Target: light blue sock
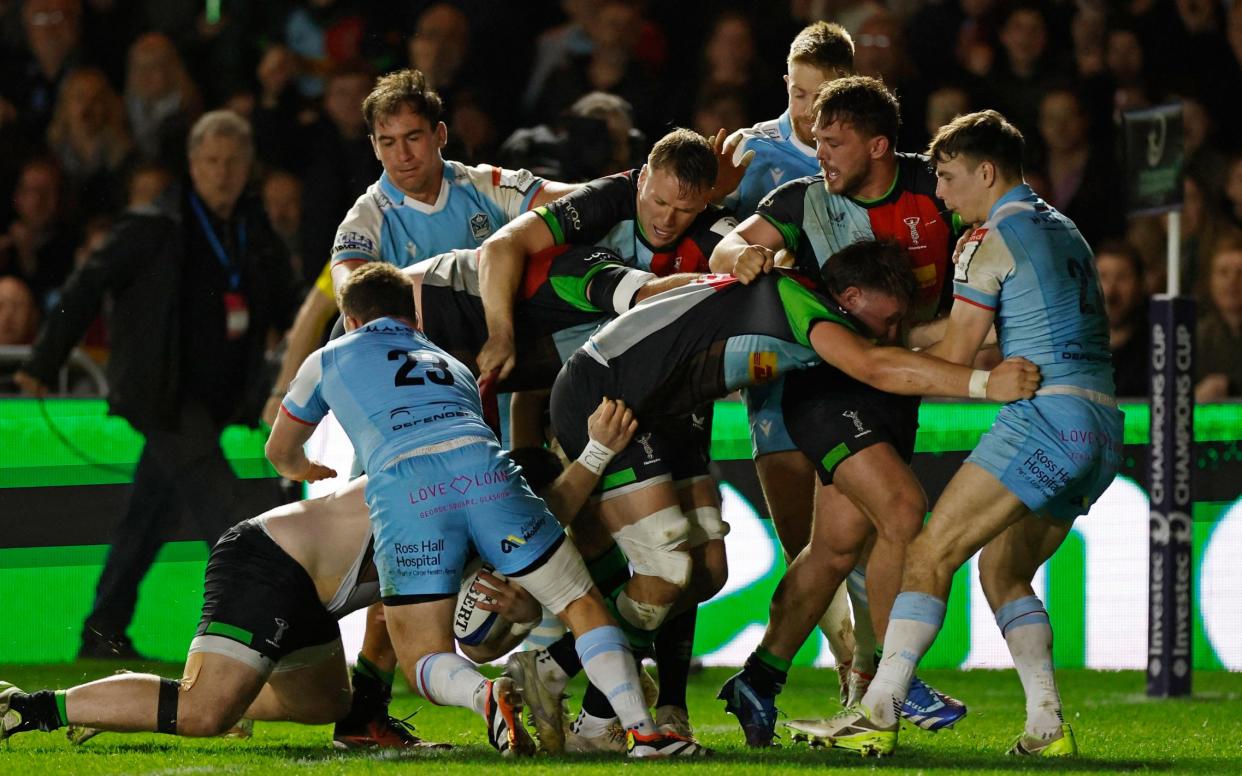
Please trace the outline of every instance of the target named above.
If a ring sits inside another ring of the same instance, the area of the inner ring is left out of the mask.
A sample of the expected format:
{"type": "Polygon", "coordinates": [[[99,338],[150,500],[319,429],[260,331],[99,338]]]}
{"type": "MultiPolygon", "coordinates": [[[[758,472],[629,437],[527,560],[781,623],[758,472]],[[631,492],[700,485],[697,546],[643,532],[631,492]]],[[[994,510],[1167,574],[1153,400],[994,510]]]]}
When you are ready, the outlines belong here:
{"type": "Polygon", "coordinates": [[[645,734],[653,732],[655,728],[644,702],[639,683],[635,661],[623,632],[616,626],[609,625],[595,628],[577,637],[575,646],[585,672],[592,683],[607,697],[624,728],[633,729],[645,734]]]}
{"type": "Polygon", "coordinates": [[[872,719],[881,724],[895,725],[908,691],[910,682],[918,663],[934,641],[942,626],[946,609],[945,602],[933,596],[921,593],[903,592],[895,598],[885,639],[884,653],[876,674],[863,700],[863,704],[871,713],[872,719]]]}

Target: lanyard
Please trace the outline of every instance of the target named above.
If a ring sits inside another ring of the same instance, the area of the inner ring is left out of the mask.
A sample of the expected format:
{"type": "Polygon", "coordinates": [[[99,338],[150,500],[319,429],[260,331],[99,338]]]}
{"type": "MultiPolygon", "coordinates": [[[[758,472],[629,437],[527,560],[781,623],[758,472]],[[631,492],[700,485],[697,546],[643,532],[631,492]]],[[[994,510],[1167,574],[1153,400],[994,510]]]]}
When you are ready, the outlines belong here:
{"type": "MultiPolygon", "coordinates": [[[[190,193],[190,201],[195,214],[207,237],[209,243],[218,260],[228,275],[230,291],[236,291],[240,288],[241,274],[240,267],[232,262],[215,232],[199,198],[196,193],[190,193]]],[[[246,231],[244,219],[238,219],[238,244],[239,254],[244,256],[246,248],[246,231]]]]}

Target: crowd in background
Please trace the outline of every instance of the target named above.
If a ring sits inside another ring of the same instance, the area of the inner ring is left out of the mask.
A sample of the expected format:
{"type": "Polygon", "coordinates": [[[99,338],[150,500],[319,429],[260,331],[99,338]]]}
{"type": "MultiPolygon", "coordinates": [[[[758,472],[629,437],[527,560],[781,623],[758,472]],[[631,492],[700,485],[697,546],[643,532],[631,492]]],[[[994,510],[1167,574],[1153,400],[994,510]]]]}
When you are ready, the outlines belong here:
{"type": "MultiPolygon", "coordinates": [[[[253,191],[288,250],[294,275],[305,290],[315,281],[328,257],[336,226],[357,197],[380,173],[359,107],[377,75],[406,65],[421,70],[447,104],[448,159],[526,168],[557,180],[584,180],[641,164],[652,138],[679,124],[709,135],[775,118],[787,104],[781,77],[790,40],[806,23],[823,18],[841,23],[854,37],[857,71],[883,79],[900,97],[904,120],[898,150],[921,151],[936,128],[969,109],[998,108],[1028,139],[1027,177],[1039,194],[1075,221],[1095,250],[1111,327],[1120,395],[1146,394],[1147,298],[1165,290],[1165,221],[1158,217],[1126,219],[1117,135],[1122,110],[1179,101],[1184,109],[1186,166],[1182,234],[1182,285],[1200,300],[1198,399],[1242,395],[1242,49],[1242,3],[1211,0],[791,0],[784,4],[767,0],[559,0],[390,3],[376,0],[222,1],[217,19],[200,0],[0,0],[0,345],[29,344],[68,274],[102,243],[119,213],[162,208],[186,167],[186,133],[204,110],[231,108],[252,122],[257,153],[253,191]]],[[[83,342],[94,353],[107,354],[106,314],[83,342]]]]}

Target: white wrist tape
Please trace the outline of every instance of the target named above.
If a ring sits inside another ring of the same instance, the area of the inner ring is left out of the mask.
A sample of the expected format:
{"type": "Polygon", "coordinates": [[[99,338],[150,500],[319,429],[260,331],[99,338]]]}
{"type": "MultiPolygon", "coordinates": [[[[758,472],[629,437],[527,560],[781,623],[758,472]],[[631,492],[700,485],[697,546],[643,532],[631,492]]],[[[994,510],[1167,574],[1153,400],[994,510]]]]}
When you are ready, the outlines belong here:
{"type": "Polygon", "coordinates": [[[973,370],[969,382],[969,396],[972,398],[983,399],[987,397],[987,388],[990,376],[990,372],[986,370],[973,370]]]}
{"type": "Polygon", "coordinates": [[[617,453],[594,439],[589,439],[587,446],[577,459],[577,462],[597,476],[601,475],[604,469],[617,453]]]}

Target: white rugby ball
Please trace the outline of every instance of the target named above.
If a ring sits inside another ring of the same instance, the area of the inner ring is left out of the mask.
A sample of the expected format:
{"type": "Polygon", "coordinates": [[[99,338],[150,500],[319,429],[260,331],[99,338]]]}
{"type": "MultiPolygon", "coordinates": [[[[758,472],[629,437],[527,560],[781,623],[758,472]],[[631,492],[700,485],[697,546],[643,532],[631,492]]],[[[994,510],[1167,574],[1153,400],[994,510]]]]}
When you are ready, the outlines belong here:
{"type": "Polygon", "coordinates": [[[510,623],[496,613],[478,608],[479,601],[495,602],[491,597],[474,589],[474,584],[483,570],[501,579],[507,578],[480,558],[475,558],[467,564],[463,572],[453,623],[455,636],[461,643],[472,646],[481,644],[501,635],[511,627],[510,623]]]}

